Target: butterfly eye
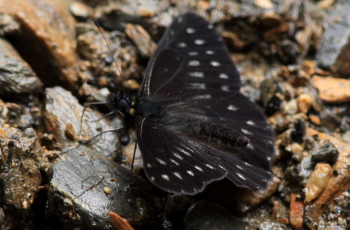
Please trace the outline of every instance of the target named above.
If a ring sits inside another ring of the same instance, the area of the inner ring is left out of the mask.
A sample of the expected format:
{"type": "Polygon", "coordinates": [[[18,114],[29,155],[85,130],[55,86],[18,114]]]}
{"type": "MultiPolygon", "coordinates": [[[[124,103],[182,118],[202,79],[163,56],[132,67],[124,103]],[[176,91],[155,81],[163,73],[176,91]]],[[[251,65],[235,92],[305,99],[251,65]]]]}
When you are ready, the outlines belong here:
{"type": "Polygon", "coordinates": [[[117,107],[119,111],[123,114],[124,114],[128,111],[130,106],[130,102],[126,99],[122,99],[118,101],[117,107]]]}

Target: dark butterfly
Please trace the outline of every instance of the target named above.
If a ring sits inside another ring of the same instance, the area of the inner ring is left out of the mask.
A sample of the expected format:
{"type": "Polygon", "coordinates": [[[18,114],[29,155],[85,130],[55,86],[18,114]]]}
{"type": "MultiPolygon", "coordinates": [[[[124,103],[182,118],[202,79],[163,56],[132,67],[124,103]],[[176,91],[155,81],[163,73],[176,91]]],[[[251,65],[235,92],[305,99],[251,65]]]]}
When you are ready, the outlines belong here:
{"type": "Polygon", "coordinates": [[[179,15],[168,28],[158,46],[157,50],[148,64],[146,75],[139,92],[137,103],[132,103],[131,97],[121,92],[109,96],[108,103],[111,107],[124,115],[128,121],[132,115],[136,117],[137,137],[138,144],[142,154],[145,173],[150,181],[159,188],[170,193],[196,194],[202,191],[207,184],[227,177],[237,186],[247,188],[254,192],[266,187],[273,175],[270,171],[270,166],[274,156],[274,140],[273,133],[263,114],[257,106],[246,97],[239,92],[241,83],[239,74],[222,39],[210,23],[200,16],[193,13],[179,15]]]}

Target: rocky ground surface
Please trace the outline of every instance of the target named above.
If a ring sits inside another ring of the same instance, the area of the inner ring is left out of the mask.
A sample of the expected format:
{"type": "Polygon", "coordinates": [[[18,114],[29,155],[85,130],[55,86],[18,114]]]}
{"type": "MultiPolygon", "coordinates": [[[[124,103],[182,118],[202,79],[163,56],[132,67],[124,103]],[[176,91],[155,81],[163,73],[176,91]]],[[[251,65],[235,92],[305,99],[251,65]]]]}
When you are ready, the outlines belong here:
{"type": "Polygon", "coordinates": [[[116,229],[158,229],[162,230],[195,229],[350,229],[350,106],[350,2],[346,0],[293,0],[197,1],[174,0],[170,1],[134,0],[113,1],[109,0],[11,0],[0,0],[0,229],[116,229]],[[277,157],[272,169],[276,177],[269,189],[256,194],[234,187],[225,180],[211,185],[202,193],[196,196],[174,195],[164,193],[149,183],[143,173],[140,154],[137,150],[133,173],[131,167],[135,143],[135,130],[130,130],[129,136],[108,132],[77,148],[70,150],[80,143],[103,132],[121,127],[121,117],[98,119],[108,114],[108,108],[101,106],[86,109],[81,123],[85,103],[104,102],[108,94],[122,88],[136,95],[143,77],[147,63],[164,31],[174,16],[187,11],[197,12],[211,21],[224,39],[241,74],[243,93],[262,107],[275,131],[277,157]]]}

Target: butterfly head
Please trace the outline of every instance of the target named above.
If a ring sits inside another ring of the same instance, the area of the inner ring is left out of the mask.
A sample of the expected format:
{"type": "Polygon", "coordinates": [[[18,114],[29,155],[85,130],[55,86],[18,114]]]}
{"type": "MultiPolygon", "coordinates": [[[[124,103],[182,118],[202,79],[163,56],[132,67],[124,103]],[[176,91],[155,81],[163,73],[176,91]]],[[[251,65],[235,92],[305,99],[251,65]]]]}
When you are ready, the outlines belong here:
{"type": "Polygon", "coordinates": [[[119,92],[111,94],[108,96],[107,103],[112,110],[115,110],[119,112],[122,116],[129,115],[134,115],[135,111],[134,107],[134,103],[132,99],[131,95],[121,91],[117,91],[119,92]]]}

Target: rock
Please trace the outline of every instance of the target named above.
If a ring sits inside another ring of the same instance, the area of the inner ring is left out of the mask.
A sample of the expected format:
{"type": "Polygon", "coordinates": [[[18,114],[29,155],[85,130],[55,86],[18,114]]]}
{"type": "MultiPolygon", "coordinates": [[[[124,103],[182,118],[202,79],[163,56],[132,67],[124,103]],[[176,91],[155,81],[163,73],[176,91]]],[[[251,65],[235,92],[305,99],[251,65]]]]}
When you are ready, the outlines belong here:
{"type": "Polygon", "coordinates": [[[291,227],[292,225],[293,229],[302,230],[303,228],[304,209],[304,205],[303,203],[297,195],[293,193],[291,196],[290,209],[290,218],[289,216],[291,227]]]}
{"type": "MultiPolygon", "coordinates": [[[[308,127],[307,131],[308,137],[317,136],[320,140],[332,142],[339,151],[339,156],[337,162],[333,166],[333,172],[336,172],[331,177],[326,187],[320,195],[307,207],[308,213],[308,218],[310,222],[314,222],[318,220],[325,210],[323,208],[326,203],[334,199],[335,196],[339,196],[343,191],[347,190],[350,185],[350,172],[348,167],[350,164],[350,158],[348,153],[350,152],[350,145],[343,142],[336,138],[331,136],[324,133],[319,132],[308,127]]],[[[311,229],[315,229],[314,227],[311,229]]]]}
{"type": "Polygon", "coordinates": [[[298,96],[297,100],[298,104],[298,108],[299,112],[306,113],[307,113],[313,103],[313,99],[310,95],[306,94],[302,94],[298,96]]]}
{"type": "Polygon", "coordinates": [[[263,80],[260,85],[260,91],[261,93],[260,97],[264,107],[265,113],[268,117],[269,116],[273,114],[278,111],[283,100],[283,93],[282,89],[276,81],[272,78],[264,80],[263,80]]]}
{"type": "Polygon", "coordinates": [[[321,162],[328,163],[332,165],[333,164],[338,160],[339,152],[335,146],[330,141],[326,141],[321,147],[315,149],[312,153],[312,157],[311,159],[314,164],[321,162]]]}
{"type": "Polygon", "coordinates": [[[31,68],[20,56],[15,50],[6,40],[0,39],[0,94],[7,95],[22,94],[39,93],[42,88],[42,83],[36,75],[31,68]]]}
{"type": "Polygon", "coordinates": [[[92,15],[92,10],[86,5],[80,2],[76,1],[74,1],[74,2],[70,4],[69,9],[70,11],[75,17],[83,19],[86,19],[92,15]]]}
{"type": "Polygon", "coordinates": [[[150,58],[152,54],[153,54],[157,47],[157,46],[152,40],[149,34],[139,25],[127,24],[125,28],[125,32],[130,39],[135,43],[142,57],[146,58],[150,58]]]}
{"type": "Polygon", "coordinates": [[[76,46],[74,28],[75,23],[73,18],[67,10],[69,1],[49,0],[27,0],[29,1],[13,0],[10,5],[7,0],[0,0],[0,14],[7,14],[12,16],[20,26],[18,31],[5,35],[10,38],[12,44],[21,55],[29,64],[46,86],[52,86],[61,83],[72,89],[77,89],[77,56],[75,52],[76,46]]]}
{"type": "Polygon", "coordinates": [[[349,102],[350,100],[350,80],[343,79],[337,78],[327,78],[318,76],[314,76],[312,80],[315,86],[319,92],[319,95],[320,99],[327,103],[338,103],[349,102]]]}
{"type": "Polygon", "coordinates": [[[6,216],[3,217],[4,221],[2,227],[10,228],[11,224],[13,228],[24,229],[23,221],[26,227],[33,227],[33,218],[34,214],[32,210],[34,202],[37,197],[42,178],[38,165],[42,158],[43,153],[38,145],[36,133],[33,129],[23,132],[15,128],[2,128],[3,133],[0,144],[0,195],[1,199],[0,203],[1,207],[6,207],[6,216]],[[16,216],[21,216],[21,220],[14,222],[10,219],[16,216]]]}
{"type": "Polygon", "coordinates": [[[157,224],[156,210],[153,198],[154,192],[151,185],[142,180],[128,170],[102,156],[100,152],[96,152],[82,146],[63,155],[58,159],[56,159],[53,165],[53,173],[48,193],[48,205],[47,212],[51,215],[56,216],[64,225],[64,229],[71,229],[75,228],[86,229],[114,229],[111,221],[109,217],[109,212],[113,212],[126,219],[129,224],[135,227],[141,227],[145,229],[155,229],[157,224]],[[106,194],[105,187],[108,187],[110,191],[106,194]]]}
{"type": "Polygon", "coordinates": [[[326,188],[330,178],[331,178],[333,174],[333,170],[331,166],[327,163],[319,163],[317,164],[316,164],[315,168],[310,177],[306,185],[305,190],[305,202],[308,203],[317,198],[324,190],[326,188]]]}
{"type": "Polygon", "coordinates": [[[332,69],[339,77],[343,77],[345,78],[350,76],[350,33],[350,17],[349,13],[350,9],[350,2],[345,0],[337,2],[337,3],[333,8],[326,21],[326,29],[320,42],[316,57],[319,67],[327,69],[332,69]]]}
{"type": "MultiPolygon", "coordinates": [[[[71,129],[70,133],[80,134],[79,139],[86,141],[100,134],[101,132],[115,129],[115,127],[110,126],[106,119],[97,120],[103,116],[87,109],[83,115],[83,107],[78,103],[77,99],[73,97],[71,93],[60,87],[55,87],[53,88],[47,88],[46,91],[45,108],[43,116],[43,120],[44,122],[41,128],[41,136],[43,137],[45,132],[53,135],[51,143],[46,143],[47,148],[52,149],[56,149],[58,148],[68,150],[79,144],[67,134],[67,128],[71,129]]],[[[119,144],[119,140],[113,132],[107,132],[102,135],[91,142],[90,148],[100,152],[106,156],[115,159],[119,154],[117,147],[119,144]]]]}
{"type": "Polygon", "coordinates": [[[209,230],[213,229],[218,230],[237,230],[244,229],[248,224],[241,222],[232,215],[229,211],[222,207],[214,203],[209,202],[205,201],[199,201],[191,206],[186,215],[185,220],[185,224],[184,230],[209,230]]]}

